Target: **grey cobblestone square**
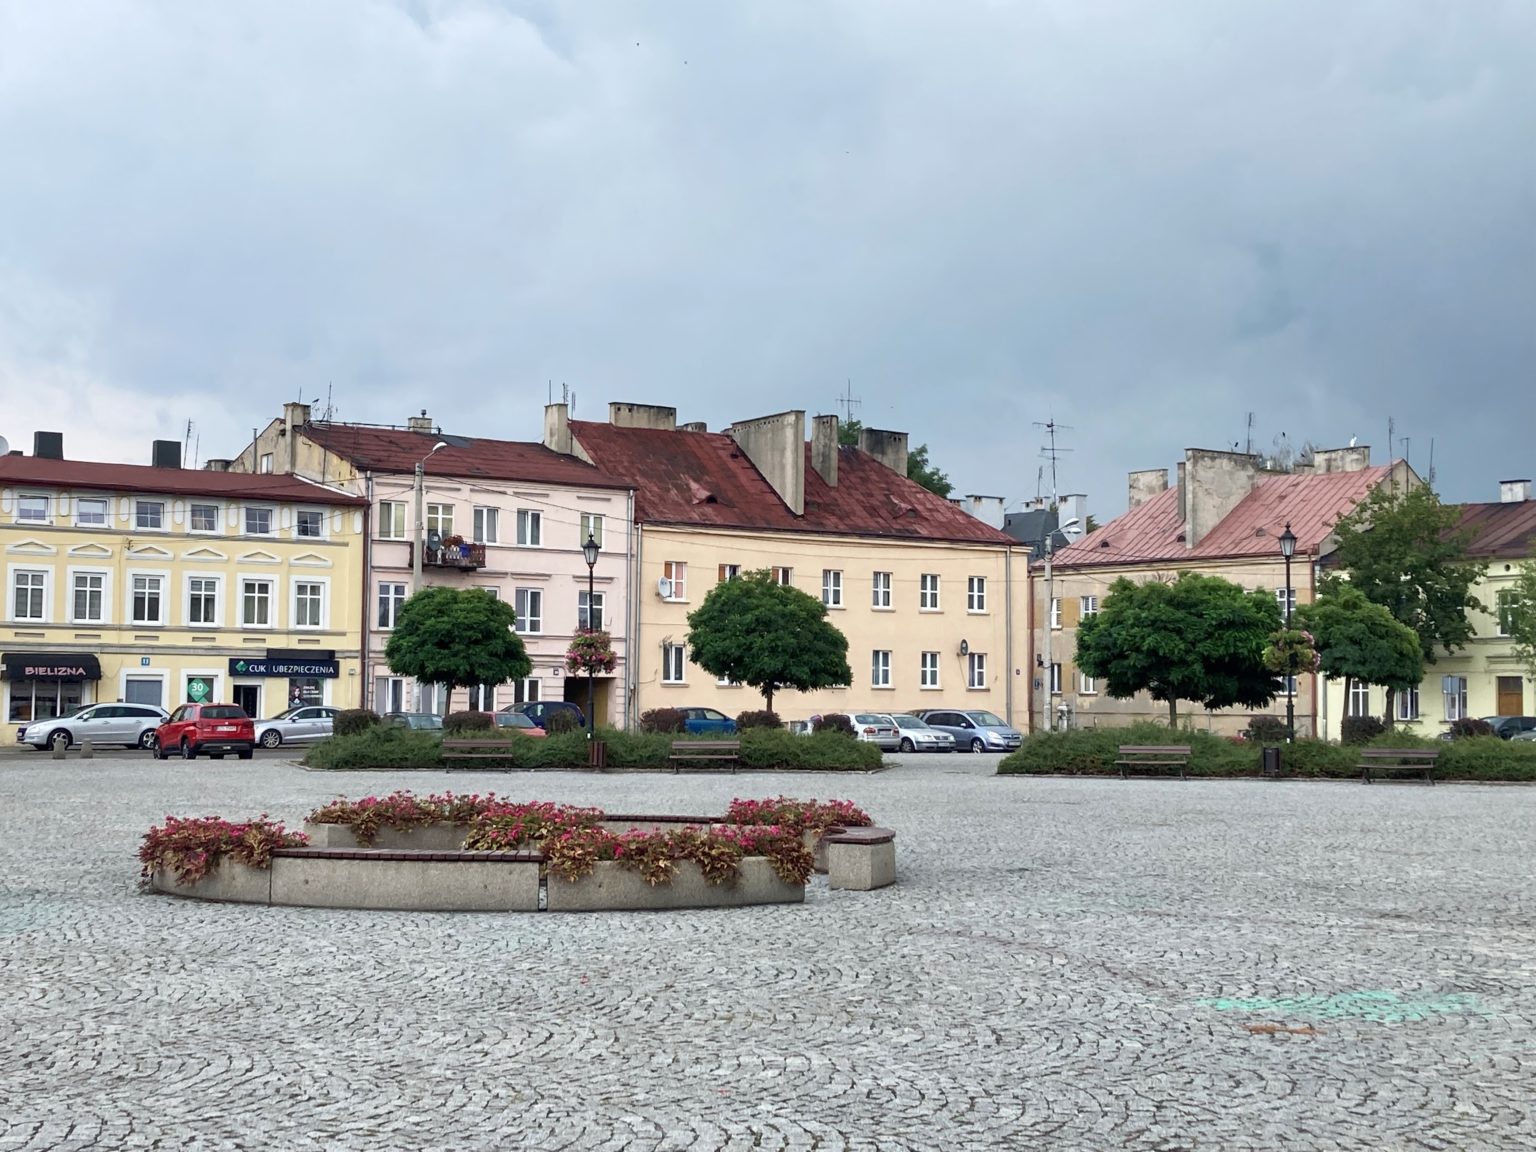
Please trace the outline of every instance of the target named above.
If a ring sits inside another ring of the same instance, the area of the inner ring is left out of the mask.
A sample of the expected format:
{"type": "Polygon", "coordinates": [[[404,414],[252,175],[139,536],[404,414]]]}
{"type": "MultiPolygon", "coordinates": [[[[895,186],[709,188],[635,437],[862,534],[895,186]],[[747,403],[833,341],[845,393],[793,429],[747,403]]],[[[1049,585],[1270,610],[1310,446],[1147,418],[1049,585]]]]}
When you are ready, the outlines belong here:
{"type": "Polygon", "coordinates": [[[134,756],[86,761],[0,756],[0,1149],[299,1149],[1527,1149],[1536,1146],[1530,1109],[1536,1058],[1536,925],[1530,884],[1536,793],[1519,787],[995,779],[992,757],[911,758],[877,776],[320,775],[279,760],[186,765],[134,756]],[[167,813],[277,816],[291,822],[331,795],[451,787],[635,811],[718,812],[732,795],[849,796],[898,832],[899,885],[876,893],[833,892],[817,879],[804,905],[670,914],[510,915],[366,913],[198,904],[135,892],[137,837],[167,813]]]}

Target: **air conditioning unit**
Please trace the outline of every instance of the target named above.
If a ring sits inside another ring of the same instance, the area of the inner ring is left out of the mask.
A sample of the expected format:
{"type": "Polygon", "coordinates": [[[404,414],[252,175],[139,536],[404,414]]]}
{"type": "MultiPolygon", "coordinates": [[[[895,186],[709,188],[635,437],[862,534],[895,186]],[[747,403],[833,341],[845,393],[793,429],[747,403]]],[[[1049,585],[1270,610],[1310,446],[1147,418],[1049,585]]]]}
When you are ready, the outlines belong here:
{"type": "Polygon", "coordinates": [[[657,591],[659,596],[664,599],[671,599],[673,595],[673,583],[669,578],[663,577],[657,581],[657,591]]]}

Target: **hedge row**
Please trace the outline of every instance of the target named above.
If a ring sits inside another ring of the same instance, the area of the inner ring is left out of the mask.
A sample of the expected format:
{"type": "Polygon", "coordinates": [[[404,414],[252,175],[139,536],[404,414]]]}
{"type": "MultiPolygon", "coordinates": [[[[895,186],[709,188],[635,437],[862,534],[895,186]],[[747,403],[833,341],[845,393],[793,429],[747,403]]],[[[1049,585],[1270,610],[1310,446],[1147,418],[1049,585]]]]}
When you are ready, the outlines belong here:
{"type": "MultiPolygon", "coordinates": [[[[1180,731],[1146,723],[1126,728],[1097,728],[1028,736],[1022,747],[1002,760],[999,774],[1117,776],[1117,750],[1122,745],[1186,744],[1192,747],[1188,771],[1191,776],[1256,776],[1260,774],[1260,746],[1196,731],[1180,731]]],[[[1493,737],[1464,738],[1452,741],[1426,741],[1399,732],[1385,734],[1370,742],[1377,746],[1400,748],[1421,747],[1438,749],[1437,779],[1507,781],[1536,781],[1536,743],[1510,742],[1493,737]]],[[[1339,745],[1310,738],[1281,746],[1282,771],[1291,777],[1354,778],[1360,776],[1360,747],[1339,745]]]]}
{"type": "MultiPolygon", "coordinates": [[[[330,770],[403,769],[444,769],[440,734],[381,726],[351,735],[334,736],[313,746],[304,760],[309,767],[330,770]]],[[[830,771],[869,771],[882,766],[878,747],[834,735],[798,736],[779,729],[753,729],[739,733],[742,767],[761,769],[806,769],[830,771]]],[[[505,745],[505,754],[452,763],[465,767],[562,770],[588,767],[588,743],[584,732],[554,734],[542,739],[507,731],[484,735],[505,745]]],[[[606,729],[597,734],[606,745],[608,766],[623,769],[671,769],[669,758],[674,739],[688,739],[669,734],[637,733],[606,729]]]]}

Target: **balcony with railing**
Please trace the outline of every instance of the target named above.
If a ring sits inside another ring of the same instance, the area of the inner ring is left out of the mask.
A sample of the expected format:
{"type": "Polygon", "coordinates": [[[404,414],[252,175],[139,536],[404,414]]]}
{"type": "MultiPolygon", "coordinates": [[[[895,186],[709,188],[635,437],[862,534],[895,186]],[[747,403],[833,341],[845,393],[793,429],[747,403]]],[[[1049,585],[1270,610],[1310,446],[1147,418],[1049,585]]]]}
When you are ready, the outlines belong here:
{"type": "MultiPolygon", "coordinates": [[[[486,545],[476,543],[444,541],[435,545],[430,535],[427,544],[422,553],[422,564],[424,568],[453,569],[463,571],[476,571],[484,568],[486,564],[486,545]]],[[[414,541],[409,547],[415,548],[414,541]]],[[[414,555],[410,559],[414,565],[414,555]]]]}

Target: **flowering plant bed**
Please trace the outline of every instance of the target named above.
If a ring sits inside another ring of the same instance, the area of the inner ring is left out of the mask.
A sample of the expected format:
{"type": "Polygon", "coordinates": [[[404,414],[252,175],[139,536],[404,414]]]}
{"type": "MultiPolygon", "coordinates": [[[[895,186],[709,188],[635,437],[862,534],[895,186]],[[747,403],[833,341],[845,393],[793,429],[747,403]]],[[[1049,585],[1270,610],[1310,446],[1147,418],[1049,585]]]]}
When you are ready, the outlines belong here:
{"type": "Polygon", "coordinates": [[[268,868],[274,849],[305,846],[309,839],[302,833],[290,832],[281,823],[269,821],[264,813],[259,819],[243,822],[231,822],[218,817],[186,818],[167,816],[165,825],[152,827],[144,837],[138,854],[143,878],[148,881],[157,871],[171,873],[179,884],[190,885],[204,878],[226,858],[259,870],[268,868]]]}
{"type": "Polygon", "coordinates": [[[439,824],[468,825],[484,811],[507,804],[492,793],[483,795],[444,793],[418,797],[408,790],[400,790],[382,797],[369,796],[355,802],[340,798],[313,810],[306,819],[309,824],[350,825],[358,843],[370,846],[383,826],[400,830],[439,824]]]}
{"type": "Polygon", "coordinates": [[[733,799],[727,810],[724,823],[751,825],[772,825],[796,832],[819,832],[830,827],[864,827],[873,825],[871,817],[848,800],[822,801],[813,799],[803,801],[781,796],[766,800],[733,799]]]}
{"type": "Polygon", "coordinates": [[[613,672],[617,663],[617,657],[614,651],[609,633],[603,630],[582,629],[573,636],[566,654],[566,669],[571,675],[604,674],[613,672]]]}

